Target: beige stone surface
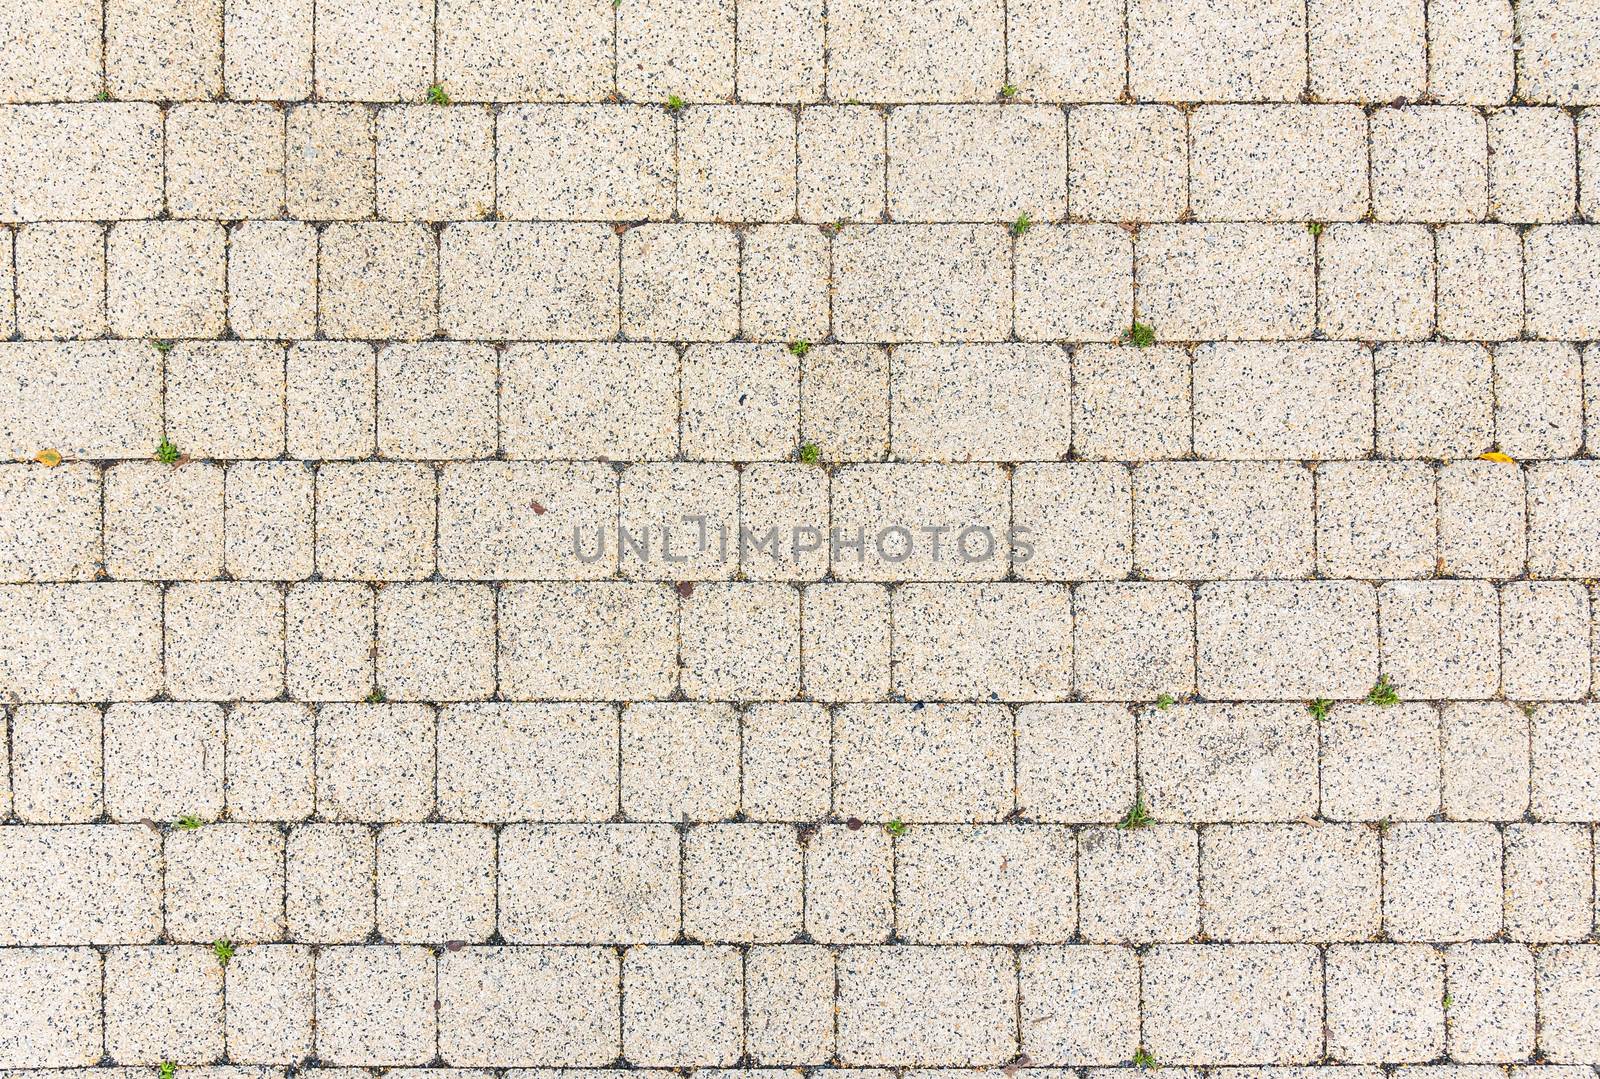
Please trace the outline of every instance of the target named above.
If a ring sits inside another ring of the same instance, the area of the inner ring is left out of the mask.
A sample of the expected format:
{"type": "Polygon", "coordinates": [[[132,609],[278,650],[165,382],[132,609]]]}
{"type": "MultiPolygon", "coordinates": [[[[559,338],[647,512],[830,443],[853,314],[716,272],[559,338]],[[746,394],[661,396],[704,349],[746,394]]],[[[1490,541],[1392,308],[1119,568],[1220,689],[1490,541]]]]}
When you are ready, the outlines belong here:
{"type": "Polygon", "coordinates": [[[1590,0],[14,0],[0,4],[0,1079],[1129,1079],[1592,1079],[1600,1060],[1600,778],[1600,468],[1600,14],[1590,0]]]}

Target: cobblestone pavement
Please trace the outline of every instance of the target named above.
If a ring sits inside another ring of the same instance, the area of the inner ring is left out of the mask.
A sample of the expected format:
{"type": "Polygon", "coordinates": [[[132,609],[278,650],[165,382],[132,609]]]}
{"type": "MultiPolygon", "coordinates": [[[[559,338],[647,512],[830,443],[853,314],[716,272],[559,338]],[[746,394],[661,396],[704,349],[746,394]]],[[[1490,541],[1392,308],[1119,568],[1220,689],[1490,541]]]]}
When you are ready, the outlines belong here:
{"type": "Polygon", "coordinates": [[[1596,829],[1600,811],[1600,2],[1593,0],[69,0],[0,0],[0,1079],[396,1079],[657,1079],[942,1079],[1125,1079],[1158,1067],[1168,1079],[1600,1079],[1596,829]]]}

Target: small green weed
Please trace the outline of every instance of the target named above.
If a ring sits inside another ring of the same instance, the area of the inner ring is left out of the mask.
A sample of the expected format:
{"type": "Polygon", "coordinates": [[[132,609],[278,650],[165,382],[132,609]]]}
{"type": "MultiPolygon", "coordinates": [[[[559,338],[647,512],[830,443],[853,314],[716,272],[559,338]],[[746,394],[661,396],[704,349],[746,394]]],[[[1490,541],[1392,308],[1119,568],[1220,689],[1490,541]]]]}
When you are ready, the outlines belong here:
{"type": "Polygon", "coordinates": [[[897,817],[884,825],[884,829],[892,836],[897,838],[905,835],[908,830],[908,826],[899,818],[897,817]]]}
{"type": "Polygon", "coordinates": [[[197,830],[202,827],[204,822],[197,816],[193,814],[185,814],[178,819],[173,826],[184,831],[190,831],[197,830]]]}
{"type": "Polygon", "coordinates": [[[108,90],[102,89],[97,95],[96,100],[102,102],[106,102],[111,100],[111,96],[108,90]]]}
{"type": "Polygon", "coordinates": [[[676,113],[685,108],[685,102],[682,97],[676,94],[670,94],[666,101],[666,107],[669,112],[676,113]]]}
{"type": "Polygon", "coordinates": [[[1368,703],[1380,706],[1391,706],[1399,702],[1400,698],[1395,687],[1387,675],[1382,675],[1369,692],[1366,699],[1368,703]]]}
{"type": "Polygon", "coordinates": [[[1154,703],[1156,708],[1163,711],[1167,710],[1173,706],[1176,702],[1175,698],[1171,695],[1166,693],[1162,693],[1156,699],[1154,703]]]}
{"type": "Polygon", "coordinates": [[[1160,1068],[1159,1064],[1150,1052],[1141,1046],[1135,1053],[1132,1059],[1133,1066],[1142,1069],[1153,1069],[1160,1068]]]}
{"type": "Polygon", "coordinates": [[[789,344],[788,349],[791,354],[797,357],[804,357],[810,350],[812,346],[810,342],[805,340],[798,340],[789,344]]]}
{"type": "Polygon", "coordinates": [[[1020,237],[1026,233],[1032,226],[1033,222],[1029,213],[1023,212],[1018,217],[1010,226],[1009,230],[1012,237],[1020,237]]]}
{"type": "Polygon", "coordinates": [[[160,354],[165,355],[173,348],[174,342],[167,340],[158,340],[152,342],[153,346],[160,354]]]}
{"type": "Polygon", "coordinates": [[[159,1079],[175,1079],[176,1067],[172,1062],[165,1061],[160,1064],[158,1069],[159,1079]]]}
{"type": "Polygon", "coordinates": [[[820,450],[816,443],[812,442],[806,442],[801,445],[799,452],[799,458],[801,462],[808,464],[813,464],[817,463],[820,457],[820,450]]]}
{"type": "Polygon", "coordinates": [[[230,940],[218,939],[211,944],[212,950],[220,966],[225,968],[236,953],[235,945],[230,940]]]}
{"type": "Polygon", "coordinates": [[[371,704],[386,703],[386,694],[382,687],[374,687],[365,699],[365,703],[371,704]]]}
{"type": "Polygon", "coordinates": [[[450,99],[442,84],[436,83],[429,87],[426,96],[427,103],[435,105],[446,105],[450,103],[450,99]]]}
{"type": "Polygon", "coordinates": [[[163,437],[156,450],[154,456],[157,461],[167,464],[175,464],[181,455],[175,444],[163,437]]]}
{"type": "Polygon", "coordinates": [[[1007,83],[1001,87],[999,92],[1001,99],[1010,100],[1016,97],[1018,93],[1018,88],[1013,84],[1007,83]]]}
{"type": "Polygon", "coordinates": [[[1134,321],[1129,332],[1128,338],[1135,347],[1144,348],[1151,346],[1155,340],[1155,330],[1149,325],[1138,321],[1134,321]]]}
{"type": "Polygon", "coordinates": [[[1308,703],[1307,709],[1317,722],[1324,722],[1331,710],[1332,702],[1323,698],[1317,698],[1308,703]]]}
{"type": "Polygon", "coordinates": [[[1116,825],[1118,829],[1129,830],[1141,828],[1154,823],[1141,793],[1133,805],[1116,825]]]}
{"type": "Polygon", "coordinates": [[[1324,223],[1313,221],[1307,223],[1307,230],[1313,237],[1317,237],[1323,234],[1324,230],[1324,223]]]}

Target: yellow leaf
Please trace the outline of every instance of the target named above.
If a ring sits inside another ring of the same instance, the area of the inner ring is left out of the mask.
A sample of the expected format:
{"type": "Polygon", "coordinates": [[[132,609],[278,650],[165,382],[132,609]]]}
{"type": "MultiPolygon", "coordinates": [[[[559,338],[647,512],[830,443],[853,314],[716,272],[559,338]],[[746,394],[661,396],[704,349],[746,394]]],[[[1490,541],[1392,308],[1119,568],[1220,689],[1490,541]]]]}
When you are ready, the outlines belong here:
{"type": "Polygon", "coordinates": [[[1480,460],[1490,461],[1507,464],[1516,464],[1515,459],[1504,453],[1496,451],[1484,453],[1480,455],[1480,460]]]}
{"type": "Polygon", "coordinates": [[[62,455],[56,450],[52,448],[43,450],[35,455],[34,460],[38,463],[50,468],[58,466],[62,461],[62,455]]]}

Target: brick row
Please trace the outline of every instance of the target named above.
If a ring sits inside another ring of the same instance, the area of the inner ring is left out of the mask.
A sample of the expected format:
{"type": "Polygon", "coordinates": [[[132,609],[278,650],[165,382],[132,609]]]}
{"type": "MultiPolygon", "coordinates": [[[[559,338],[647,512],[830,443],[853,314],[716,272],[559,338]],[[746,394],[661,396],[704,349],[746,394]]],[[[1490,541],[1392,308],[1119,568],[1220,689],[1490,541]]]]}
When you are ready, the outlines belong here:
{"type": "Polygon", "coordinates": [[[615,229],[598,223],[463,222],[436,229],[420,222],[292,222],[132,221],[27,225],[0,233],[0,248],[16,248],[16,303],[11,302],[11,257],[5,258],[0,327],[30,339],[123,338],[329,338],[371,340],[685,341],[992,342],[1117,342],[1139,321],[1164,342],[1278,340],[1410,341],[1591,340],[1600,334],[1587,286],[1600,270],[1600,227],[1579,224],[1539,225],[1520,235],[1516,226],[1339,223],[1314,232],[1302,224],[1236,223],[1153,224],[1128,231],[1110,224],[1034,224],[1016,238],[999,224],[759,225],[653,223],[615,229]]]}
{"type": "MultiPolygon", "coordinates": [[[[1534,1058],[1554,1064],[1586,1062],[1600,1049],[1592,997],[1600,988],[1600,947],[1559,945],[1534,952],[1519,944],[1337,944],[1171,944],[1146,949],[1085,945],[1027,947],[815,946],[459,947],[443,952],[415,945],[243,946],[223,969],[205,946],[0,949],[6,981],[36,989],[0,1037],[0,1065],[209,1063],[221,1056],[241,1064],[292,1064],[310,1056],[326,1066],[601,1066],[622,1058],[637,1066],[733,1065],[998,1066],[1020,1056],[1038,1066],[1126,1064],[1137,1052],[1170,1065],[1426,1062],[1443,1056],[1478,1065],[1534,1058]]],[[[1441,1068],[1399,1068],[1398,1075],[1437,1076],[1441,1068]]],[[[1505,1074],[1482,1066],[1462,1074],[1505,1074]]]]}
{"type": "MultiPolygon", "coordinates": [[[[249,822],[485,822],[726,821],[813,822],[854,817],[869,821],[948,822],[1023,819],[1057,825],[1122,822],[1137,800],[1161,821],[1196,824],[1293,822],[1312,818],[1372,824],[1445,818],[1465,824],[1416,832],[1440,837],[1438,848],[1500,849],[1494,822],[1600,822],[1600,788],[1591,766],[1600,741],[1600,710],[1588,704],[1423,703],[1186,703],[1134,706],[1118,703],[824,705],[807,702],[767,703],[740,709],[721,703],[675,701],[628,704],[505,702],[448,704],[145,703],[109,705],[19,705],[10,710],[9,813],[27,824],[170,823],[188,816],[249,822]]],[[[160,841],[126,829],[80,828],[59,833],[114,858],[153,858],[160,841]]],[[[154,887],[156,876],[128,869],[123,888],[154,887]]],[[[205,835],[235,834],[278,843],[271,828],[205,835]]],[[[1528,834],[1588,836],[1564,825],[1528,834]]],[[[18,844],[27,830],[0,828],[18,844]]],[[[17,902],[51,903],[46,892],[17,902]]]]}
{"type": "Polygon", "coordinates": [[[966,0],[937,7],[878,8],[853,0],[825,14],[821,0],[779,5],[751,0],[685,0],[665,10],[558,3],[545,12],[551,32],[532,27],[512,0],[385,0],[384,4],[270,4],[255,0],[169,0],[161,6],[114,0],[103,10],[89,0],[26,0],[0,45],[25,56],[0,80],[0,101],[91,100],[104,89],[119,99],[291,99],[421,101],[436,81],[465,101],[660,100],[673,93],[692,100],[801,101],[993,101],[1010,78],[1022,100],[1112,101],[1122,97],[1185,101],[1391,101],[1397,97],[1494,104],[1512,99],[1572,105],[1600,103],[1600,77],[1584,44],[1600,32],[1596,14],[1586,5],[1477,0],[1434,7],[1419,0],[1391,0],[1362,18],[1335,0],[1199,3],[1194,0],[1135,0],[1125,6],[1098,0],[1065,8],[1056,0],[966,0]],[[22,28],[49,18],[54,31],[44,47],[22,28]]]}

